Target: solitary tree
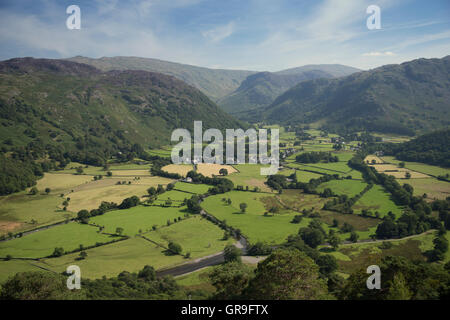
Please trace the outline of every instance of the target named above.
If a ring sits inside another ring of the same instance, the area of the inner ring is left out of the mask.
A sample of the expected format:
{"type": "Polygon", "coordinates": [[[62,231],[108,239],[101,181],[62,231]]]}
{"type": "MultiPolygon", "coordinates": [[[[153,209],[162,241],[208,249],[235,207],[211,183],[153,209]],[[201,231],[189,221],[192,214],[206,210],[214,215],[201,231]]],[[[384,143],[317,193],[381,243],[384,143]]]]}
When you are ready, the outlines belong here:
{"type": "Polygon", "coordinates": [[[223,176],[227,176],[228,174],[228,170],[224,168],[222,168],[219,170],[219,174],[223,176]]]}
{"type": "Polygon", "coordinates": [[[45,191],[47,195],[48,194],[51,192],[51,189],[47,187],[46,189],[45,187],[45,191]]]}
{"type": "Polygon", "coordinates": [[[79,255],[79,259],[82,260],[83,260],[87,257],[87,253],[85,251],[81,251],[79,255]]]}
{"type": "Polygon", "coordinates": [[[239,205],[241,212],[241,213],[245,213],[246,211],[247,205],[246,203],[242,203],[239,205]]]}
{"type": "Polygon", "coordinates": [[[121,235],[122,235],[122,234],[124,230],[122,227],[117,227],[116,230],[116,234],[121,235]]]}
{"type": "Polygon", "coordinates": [[[180,246],[179,244],[174,242],[170,242],[168,246],[169,250],[175,254],[181,254],[182,250],[181,244],[180,246]]]}

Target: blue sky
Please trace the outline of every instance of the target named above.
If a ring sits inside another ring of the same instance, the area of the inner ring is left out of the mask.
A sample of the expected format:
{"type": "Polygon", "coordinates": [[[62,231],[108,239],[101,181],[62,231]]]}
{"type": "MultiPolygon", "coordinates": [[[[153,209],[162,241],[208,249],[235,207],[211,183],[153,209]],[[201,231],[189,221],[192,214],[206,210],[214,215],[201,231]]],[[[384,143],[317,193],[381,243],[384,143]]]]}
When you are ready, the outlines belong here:
{"type": "Polygon", "coordinates": [[[312,0],[308,1],[278,0],[104,0],[54,0],[0,0],[0,59],[28,56],[54,58],[62,58],[80,55],[96,58],[107,56],[136,56],[154,58],[215,68],[275,71],[308,64],[337,63],[368,69],[386,64],[399,63],[421,57],[442,57],[450,54],[450,0],[312,0]],[[67,18],[66,8],[73,3],[81,8],[81,30],[68,30],[65,23],[67,18]],[[381,9],[381,30],[368,30],[366,24],[368,5],[378,5],[381,9]]]}

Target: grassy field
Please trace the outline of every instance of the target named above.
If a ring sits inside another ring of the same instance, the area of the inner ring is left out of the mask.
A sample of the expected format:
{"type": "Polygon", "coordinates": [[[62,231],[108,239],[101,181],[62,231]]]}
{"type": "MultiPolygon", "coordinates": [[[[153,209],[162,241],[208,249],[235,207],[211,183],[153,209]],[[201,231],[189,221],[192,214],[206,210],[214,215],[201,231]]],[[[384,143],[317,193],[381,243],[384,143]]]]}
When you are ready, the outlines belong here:
{"type": "Polygon", "coordinates": [[[385,173],[385,174],[394,176],[395,178],[402,179],[406,179],[406,174],[409,173],[411,177],[407,179],[412,179],[429,178],[429,176],[428,175],[405,168],[401,168],[396,165],[392,164],[388,164],[384,163],[385,164],[379,164],[369,165],[369,166],[374,168],[377,172],[385,173]]]}
{"type": "Polygon", "coordinates": [[[236,240],[231,239],[227,241],[222,240],[224,232],[214,224],[199,216],[193,216],[189,218],[173,224],[168,227],[163,227],[145,234],[145,237],[167,247],[170,241],[180,244],[183,250],[182,254],[190,253],[192,258],[197,258],[220,252],[229,243],[231,243],[236,240]]]}
{"type": "Polygon", "coordinates": [[[115,243],[87,250],[88,257],[83,260],[77,260],[79,254],[77,253],[67,255],[57,258],[45,259],[42,263],[45,267],[58,272],[63,272],[70,265],[74,264],[80,266],[83,278],[100,278],[103,276],[111,277],[116,276],[122,271],[135,272],[139,271],[146,265],[152,266],[156,269],[163,268],[183,263],[187,261],[184,257],[177,255],[166,255],[164,249],[142,238],[136,237],[115,243]]]}
{"type": "Polygon", "coordinates": [[[424,234],[410,239],[389,241],[393,244],[393,247],[389,249],[382,249],[381,246],[382,242],[370,243],[362,243],[345,245],[341,245],[337,252],[330,253],[338,259],[339,271],[347,273],[351,273],[361,268],[367,268],[367,266],[380,263],[381,258],[389,255],[398,256],[402,256],[412,260],[426,261],[426,259],[423,253],[432,248],[432,239],[436,236],[432,233],[424,234]]]}
{"type": "Polygon", "coordinates": [[[296,211],[301,211],[304,209],[309,209],[313,208],[316,210],[321,210],[327,199],[314,195],[302,193],[301,190],[283,190],[283,194],[275,196],[280,199],[283,204],[289,208],[296,211]]]}
{"type": "MultiPolygon", "coordinates": [[[[339,163],[341,162],[335,163],[337,165],[333,167],[332,164],[302,164],[293,162],[288,164],[288,167],[293,168],[295,168],[301,170],[312,171],[321,174],[325,174],[332,175],[337,174],[340,176],[345,177],[349,175],[350,175],[354,178],[358,178],[353,176],[354,171],[350,171],[352,170],[344,163],[339,163]],[[335,170],[340,167],[342,167],[342,168],[346,167],[346,172],[337,171],[335,170]]],[[[360,174],[359,172],[359,176],[361,176],[360,174]]]]}
{"type": "Polygon", "coordinates": [[[240,185],[244,186],[249,186],[249,188],[255,187],[259,187],[262,191],[266,191],[270,192],[270,188],[263,183],[267,180],[267,176],[261,175],[260,169],[267,166],[256,164],[241,164],[237,165],[233,165],[234,168],[238,170],[238,172],[232,174],[226,177],[233,182],[235,186],[240,185]]]}
{"type": "Polygon", "coordinates": [[[276,214],[273,216],[263,216],[267,210],[260,198],[269,197],[271,196],[263,193],[233,191],[228,193],[208,197],[202,203],[202,207],[209,213],[221,220],[226,220],[227,224],[236,228],[240,229],[243,234],[248,237],[250,242],[264,241],[268,243],[277,244],[282,242],[291,234],[297,233],[299,228],[307,225],[310,219],[303,219],[301,224],[294,224],[290,223],[296,213],[292,212],[285,214],[276,214]],[[240,213],[239,204],[245,202],[248,206],[244,214],[240,213]],[[223,198],[229,198],[233,201],[231,205],[224,204],[221,200],[223,198]]]}
{"type": "Polygon", "coordinates": [[[124,199],[135,195],[141,197],[147,194],[147,189],[152,186],[157,188],[158,184],[166,185],[174,180],[158,177],[143,177],[138,180],[130,179],[106,178],[98,181],[94,181],[76,188],[70,193],[67,196],[71,198],[69,205],[68,210],[75,212],[84,209],[91,209],[98,208],[102,201],[114,202],[120,204],[124,199]],[[120,181],[125,181],[126,184],[116,185],[120,181]],[[128,181],[132,181],[129,186],[128,181]]]}
{"type": "Polygon", "coordinates": [[[111,170],[112,176],[115,177],[134,177],[151,176],[150,171],[147,169],[124,169],[120,170],[111,170]]]}
{"type": "Polygon", "coordinates": [[[398,206],[390,199],[390,195],[382,187],[378,185],[374,185],[370,190],[363,195],[363,197],[358,200],[353,207],[355,213],[360,213],[364,209],[370,210],[373,212],[377,211],[380,213],[380,217],[382,217],[391,211],[398,217],[402,214],[402,208],[398,206]]]}
{"type": "Polygon", "coordinates": [[[376,227],[381,221],[380,219],[366,218],[359,216],[361,215],[349,214],[343,214],[335,212],[325,211],[321,211],[320,216],[320,220],[327,224],[331,226],[333,224],[333,220],[336,219],[341,227],[345,223],[352,225],[355,229],[355,231],[368,231],[372,228],[376,227]]]}
{"type": "Polygon", "coordinates": [[[219,173],[220,169],[224,168],[228,171],[228,175],[238,171],[232,166],[228,165],[210,164],[202,163],[197,165],[197,172],[205,176],[207,176],[211,177],[215,175],[217,176],[221,175],[219,173]]]}
{"type": "Polygon", "coordinates": [[[74,213],[62,211],[58,206],[62,203],[63,199],[53,194],[47,195],[29,195],[23,191],[12,195],[0,197],[0,234],[35,228],[39,226],[65,220],[74,216],[74,213]],[[30,223],[33,219],[37,222],[34,224],[30,223]]]}
{"type": "Polygon", "coordinates": [[[158,227],[165,226],[168,220],[174,221],[173,219],[184,216],[183,208],[174,208],[170,207],[166,208],[162,208],[157,206],[138,206],[124,210],[119,210],[108,212],[103,215],[94,217],[90,219],[90,222],[106,227],[105,228],[104,232],[111,233],[115,233],[116,228],[120,227],[124,229],[123,235],[124,234],[132,236],[138,234],[140,229],[144,232],[151,230],[153,225],[157,225],[158,227]]]}
{"type": "Polygon", "coordinates": [[[405,182],[410,185],[414,188],[414,195],[419,196],[426,194],[429,199],[439,199],[443,200],[450,196],[450,183],[448,182],[438,180],[434,178],[430,178],[426,179],[422,179],[398,180],[398,181],[402,186],[405,182]]]}
{"type": "MultiPolygon", "coordinates": [[[[203,194],[207,192],[211,187],[211,186],[203,184],[197,184],[181,182],[177,182],[175,186],[175,189],[192,193],[199,194],[203,194]]],[[[188,193],[187,196],[189,196],[188,193]]]]}
{"type": "Polygon", "coordinates": [[[297,181],[308,183],[311,179],[316,179],[322,176],[323,175],[311,172],[299,170],[296,170],[296,173],[297,181]]]}
{"type": "Polygon", "coordinates": [[[39,267],[39,263],[34,261],[18,260],[10,260],[8,261],[0,261],[0,284],[8,279],[9,277],[14,275],[19,272],[38,271],[47,272],[39,267]]]}
{"type": "MultiPolygon", "coordinates": [[[[422,173],[435,176],[450,174],[450,169],[438,167],[439,166],[434,166],[426,164],[414,162],[403,161],[405,163],[405,168],[416,171],[422,173]]],[[[385,162],[396,164],[403,162],[400,160],[398,160],[393,157],[387,156],[383,156],[385,157],[382,157],[385,162]]]]}
{"type": "Polygon", "coordinates": [[[170,190],[172,191],[167,191],[157,197],[158,200],[165,200],[163,201],[170,199],[174,201],[183,201],[184,199],[188,199],[192,197],[192,195],[188,193],[180,191],[174,190],[170,190]]]}
{"type": "Polygon", "coordinates": [[[326,188],[330,188],[335,194],[342,195],[344,194],[352,197],[361,192],[367,185],[366,183],[358,180],[332,180],[322,184],[316,189],[321,192],[326,188]]]}
{"type": "Polygon", "coordinates": [[[119,170],[145,170],[149,171],[151,169],[152,165],[150,164],[143,164],[129,163],[125,163],[123,164],[111,164],[109,165],[109,169],[110,171],[119,170]]]}
{"type": "Polygon", "coordinates": [[[33,233],[10,241],[0,242],[0,256],[5,257],[9,255],[16,258],[39,258],[51,255],[56,247],[62,247],[66,251],[70,251],[77,248],[81,245],[86,246],[94,245],[98,242],[105,242],[112,241],[114,238],[108,235],[98,233],[98,228],[86,225],[75,223],[70,223],[33,233]]]}
{"type": "Polygon", "coordinates": [[[337,173],[347,173],[351,171],[352,169],[348,166],[346,162],[331,162],[329,163],[319,163],[309,164],[305,165],[306,167],[317,168],[328,170],[332,172],[334,171],[337,173]]]}
{"type": "Polygon", "coordinates": [[[55,173],[45,173],[43,178],[37,181],[37,185],[36,186],[41,193],[44,193],[45,188],[50,188],[51,190],[50,194],[54,194],[59,195],[60,193],[64,193],[68,190],[72,189],[79,185],[84,184],[93,180],[92,176],[84,175],[65,174],[55,173]]]}

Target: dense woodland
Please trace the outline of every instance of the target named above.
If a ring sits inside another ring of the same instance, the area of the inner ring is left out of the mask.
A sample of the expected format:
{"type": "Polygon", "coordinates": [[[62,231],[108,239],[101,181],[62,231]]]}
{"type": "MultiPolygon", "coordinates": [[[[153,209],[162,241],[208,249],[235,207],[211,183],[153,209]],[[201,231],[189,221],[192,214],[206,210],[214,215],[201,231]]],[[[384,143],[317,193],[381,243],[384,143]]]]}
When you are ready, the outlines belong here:
{"type": "Polygon", "coordinates": [[[410,141],[399,144],[384,144],[382,148],[386,154],[393,155],[400,160],[418,162],[445,167],[450,167],[450,129],[440,130],[424,135],[418,137],[410,141]]]}

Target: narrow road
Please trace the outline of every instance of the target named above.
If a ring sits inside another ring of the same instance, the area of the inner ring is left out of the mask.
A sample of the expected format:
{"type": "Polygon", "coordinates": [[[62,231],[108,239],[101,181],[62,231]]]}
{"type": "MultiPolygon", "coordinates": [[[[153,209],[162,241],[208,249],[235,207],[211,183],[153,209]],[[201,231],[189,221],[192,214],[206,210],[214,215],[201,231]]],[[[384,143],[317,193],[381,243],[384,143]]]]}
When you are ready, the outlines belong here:
{"type": "Polygon", "coordinates": [[[186,263],[175,267],[157,271],[156,274],[157,277],[172,276],[177,276],[189,273],[206,267],[220,264],[224,262],[224,252],[217,253],[218,254],[204,258],[197,259],[192,262],[186,263]]]}

